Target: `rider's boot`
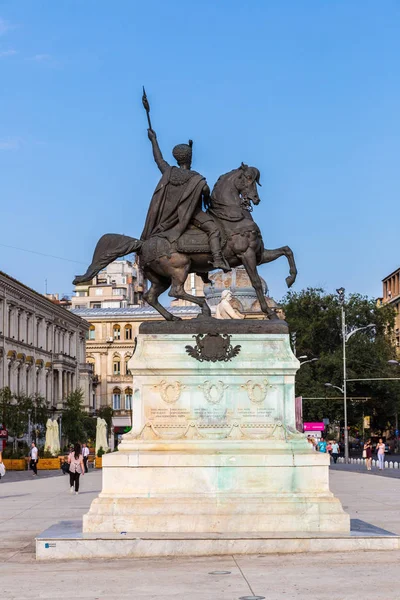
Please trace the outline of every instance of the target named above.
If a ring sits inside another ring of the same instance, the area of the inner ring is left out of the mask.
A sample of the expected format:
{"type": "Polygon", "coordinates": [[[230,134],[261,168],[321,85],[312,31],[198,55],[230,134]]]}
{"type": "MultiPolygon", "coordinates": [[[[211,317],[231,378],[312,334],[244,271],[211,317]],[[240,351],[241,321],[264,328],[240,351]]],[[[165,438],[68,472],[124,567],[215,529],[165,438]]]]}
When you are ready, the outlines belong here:
{"type": "Polygon", "coordinates": [[[211,234],[209,238],[210,248],[213,258],[212,264],[215,269],[222,269],[225,273],[230,272],[231,268],[229,264],[222,254],[220,241],[220,237],[219,232],[216,234],[211,234]]]}

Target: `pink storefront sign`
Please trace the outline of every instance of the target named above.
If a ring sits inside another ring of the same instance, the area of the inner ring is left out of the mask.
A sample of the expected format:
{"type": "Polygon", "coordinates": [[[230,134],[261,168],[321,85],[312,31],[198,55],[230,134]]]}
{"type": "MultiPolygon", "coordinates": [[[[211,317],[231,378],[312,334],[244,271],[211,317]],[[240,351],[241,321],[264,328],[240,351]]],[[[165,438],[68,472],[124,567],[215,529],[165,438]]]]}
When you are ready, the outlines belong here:
{"type": "Polygon", "coordinates": [[[304,422],[304,431],[323,431],[325,428],[325,424],[322,422],[304,422]]]}

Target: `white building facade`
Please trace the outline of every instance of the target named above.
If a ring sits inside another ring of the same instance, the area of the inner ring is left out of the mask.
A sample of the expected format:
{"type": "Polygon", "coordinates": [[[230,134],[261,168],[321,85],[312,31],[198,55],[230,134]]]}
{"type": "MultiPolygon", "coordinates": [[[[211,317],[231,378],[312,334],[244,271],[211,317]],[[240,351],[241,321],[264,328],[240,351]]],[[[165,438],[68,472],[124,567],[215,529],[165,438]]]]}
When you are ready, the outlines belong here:
{"type": "Polygon", "coordinates": [[[145,283],[141,272],[136,263],[128,260],[118,260],[109,264],[105,269],[101,270],[93,280],[80,284],[75,289],[74,294],[71,300],[72,309],[82,309],[91,308],[95,309],[104,308],[122,308],[130,306],[141,306],[143,303],[142,297],[145,290],[145,283]]]}
{"type": "Polygon", "coordinates": [[[38,394],[45,398],[49,406],[54,407],[59,410],[63,408],[65,398],[73,391],[80,389],[84,392],[84,408],[89,411],[93,404],[93,391],[92,387],[93,367],[86,362],[86,336],[90,326],[86,321],[4,273],[0,272],[0,388],[8,387],[14,395],[33,395],[38,394]]]}

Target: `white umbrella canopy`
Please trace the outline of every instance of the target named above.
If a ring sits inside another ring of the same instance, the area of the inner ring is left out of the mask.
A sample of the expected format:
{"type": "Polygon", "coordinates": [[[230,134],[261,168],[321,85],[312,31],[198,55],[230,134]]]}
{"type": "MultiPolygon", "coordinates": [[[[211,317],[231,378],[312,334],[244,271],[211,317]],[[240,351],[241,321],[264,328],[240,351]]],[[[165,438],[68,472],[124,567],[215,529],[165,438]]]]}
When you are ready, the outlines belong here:
{"type": "Polygon", "coordinates": [[[45,445],[45,450],[51,452],[52,443],[53,437],[53,421],[49,418],[46,423],[45,445]]]}
{"type": "Polygon", "coordinates": [[[58,455],[60,450],[58,422],[49,418],[46,423],[45,450],[49,452],[54,455],[58,455]]]}
{"type": "Polygon", "coordinates": [[[109,449],[107,439],[107,424],[105,420],[99,417],[97,418],[96,433],[96,440],[95,451],[96,455],[101,446],[106,453],[109,449]]]}
{"type": "Polygon", "coordinates": [[[57,420],[53,420],[53,439],[52,454],[58,456],[60,452],[59,430],[59,428],[57,420]]]}

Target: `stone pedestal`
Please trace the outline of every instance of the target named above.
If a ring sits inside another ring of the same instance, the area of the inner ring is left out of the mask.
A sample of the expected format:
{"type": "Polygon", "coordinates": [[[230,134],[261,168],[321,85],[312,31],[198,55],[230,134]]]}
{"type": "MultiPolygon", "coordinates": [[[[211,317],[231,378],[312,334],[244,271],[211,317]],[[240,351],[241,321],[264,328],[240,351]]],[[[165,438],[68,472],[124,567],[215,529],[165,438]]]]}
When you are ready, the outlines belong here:
{"type": "Polygon", "coordinates": [[[141,328],[136,351],[129,364],[133,378],[133,430],[124,436],[118,452],[103,456],[103,489],[83,519],[83,532],[129,533],[142,532],[224,534],[244,532],[325,532],[348,533],[350,528],[349,518],[329,489],[328,465],[329,457],[311,450],[304,436],[295,430],[294,378],[299,365],[290,348],[287,327],[284,323],[202,320],[178,323],[162,323],[141,328]]]}

